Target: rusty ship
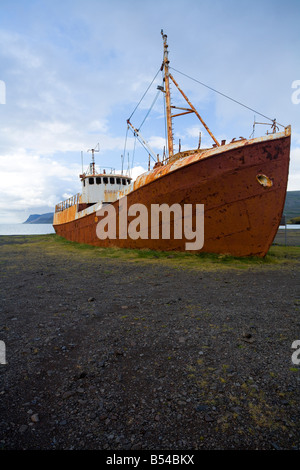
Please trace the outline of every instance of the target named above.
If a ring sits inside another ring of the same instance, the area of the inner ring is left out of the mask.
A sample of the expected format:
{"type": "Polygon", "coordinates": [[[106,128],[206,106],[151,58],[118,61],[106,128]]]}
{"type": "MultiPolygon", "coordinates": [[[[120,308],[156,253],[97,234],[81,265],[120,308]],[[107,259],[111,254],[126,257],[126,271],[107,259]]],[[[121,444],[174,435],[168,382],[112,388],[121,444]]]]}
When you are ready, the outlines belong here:
{"type": "MultiPolygon", "coordinates": [[[[275,119],[272,123],[272,131],[260,137],[232,139],[229,143],[218,141],[176,81],[170,71],[168,53],[167,35],[162,32],[163,44],[163,60],[161,68],[163,75],[163,90],[166,108],[167,149],[162,158],[155,154],[156,161],[152,169],[148,165],[148,171],[139,176],[134,180],[122,171],[116,173],[113,169],[96,170],[94,153],[96,149],[92,149],[92,161],[87,171],[81,174],[82,192],[56,205],[53,222],[55,232],[68,240],[103,247],[136,248],[169,251],[185,251],[188,240],[184,234],[180,237],[175,237],[171,226],[170,237],[151,237],[149,224],[148,232],[131,238],[126,231],[133,219],[129,210],[139,203],[150,210],[151,206],[165,204],[171,207],[175,204],[182,206],[204,204],[204,240],[198,252],[226,254],[240,257],[249,256],[264,257],[272,244],[280,223],[285,201],[288,178],[290,152],[291,126],[283,126],[280,132],[275,119]],[[172,121],[176,116],[194,113],[200,121],[213,140],[212,148],[198,148],[187,151],[174,152],[172,121]],[[97,226],[104,216],[109,207],[113,208],[116,218],[116,231],[114,237],[98,237],[97,226]],[[171,106],[170,85],[172,81],[188,104],[186,108],[171,106]],[[126,237],[119,223],[121,219],[125,221],[126,237]],[[125,198],[127,211],[125,215],[121,212],[125,198]],[[174,114],[174,108],[178,109],[180,113],[174,114]]],[[[149,153],[153,153],[137,129],[128,120],[127,124],[146,146],[149,153]]],[[[174,230],[175,221],[170,214],[170,222],[174,230]]],[[[191,216],[195,224],[195,212],[191,216]]]]}

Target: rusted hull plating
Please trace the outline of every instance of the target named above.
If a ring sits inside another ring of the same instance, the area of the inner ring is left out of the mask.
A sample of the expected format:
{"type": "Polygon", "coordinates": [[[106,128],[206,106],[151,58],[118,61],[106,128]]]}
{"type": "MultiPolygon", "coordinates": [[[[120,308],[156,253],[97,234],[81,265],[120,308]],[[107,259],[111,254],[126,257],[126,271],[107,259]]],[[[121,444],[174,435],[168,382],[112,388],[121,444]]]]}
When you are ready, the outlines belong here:
{"type": "MultiPolygon", "coordinates": [[[[127,195],[127,207],[137,203],[144,204],[150,212],[150,205],[167,203],[170,207],[173,203],[188,204],[204,204],[204,244],[200,252],[231,254],[235,256],[265,256],[276,235],[284,207],[288,177],[290,144],[290,132],[285,132],[278,138],[247,141],[242,145],[226,146],[226,150],[209,154],[205,158],[197,159],[188,156],[177,169],[168,172],[167,166],[163,167],[163,174],[155,179],[147,180],[127,195]],[[272,185],[262,185],[258,175],[265,175],[272,185]]],[[[185,244],[189,241],[183,235],[182,239],[151,239],[150,230],[148,239],[112,239],[100,240],[96,233],[97,218],[95,212],[74,220],[76,208],[74,205],[72,219],[67,222],[62,212],[54,218],[54,227],[57,234],[69,240],[104,247],[115,246],[123,248],[144,248],[156,250],[166,250],[185,251],[185,244]]],[[[114,205],[117,216],[117,227],[119,212],[119,200],[114,205]]],[[[129,224],[134,217],[127,219],[129,224]]]]}

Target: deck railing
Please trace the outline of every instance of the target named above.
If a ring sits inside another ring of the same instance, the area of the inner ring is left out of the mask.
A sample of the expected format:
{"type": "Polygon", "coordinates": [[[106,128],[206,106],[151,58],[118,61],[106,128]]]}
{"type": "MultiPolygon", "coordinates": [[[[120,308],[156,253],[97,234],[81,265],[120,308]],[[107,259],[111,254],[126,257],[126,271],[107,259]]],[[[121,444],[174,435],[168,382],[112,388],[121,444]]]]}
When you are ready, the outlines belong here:
{"type": "Polygon", "coordinates": [[[72,196],[64,201],[63,201],[59,203],[55,206],[55,212],[59,212],[64,210],[70,207],[79,203],[79,201],[80,193],[76,193],[78,194],[72,196]]]}

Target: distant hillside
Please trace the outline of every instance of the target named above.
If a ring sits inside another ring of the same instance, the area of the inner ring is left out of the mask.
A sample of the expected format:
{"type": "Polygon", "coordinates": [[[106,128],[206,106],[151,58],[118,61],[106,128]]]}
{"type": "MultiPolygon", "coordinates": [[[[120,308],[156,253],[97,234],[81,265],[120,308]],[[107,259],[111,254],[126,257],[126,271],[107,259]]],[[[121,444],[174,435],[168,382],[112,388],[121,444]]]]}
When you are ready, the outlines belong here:
{"type": "Polygon", "coordinates": [[[53,215],[55,215],[51,212],[52,213],[40,214],[36,214],[30,215],[26,221],[25,220],[24,224],[52,224],[53,222],[53,215]]]}
{"type": "Polygon", "coordinates": [[[286,216],[286,220],[287,222],[291,219],[296,217],[300,217],[300,191],[288,191],[286,197],[286,199],[284,209],[284,215],[286,216]]]}

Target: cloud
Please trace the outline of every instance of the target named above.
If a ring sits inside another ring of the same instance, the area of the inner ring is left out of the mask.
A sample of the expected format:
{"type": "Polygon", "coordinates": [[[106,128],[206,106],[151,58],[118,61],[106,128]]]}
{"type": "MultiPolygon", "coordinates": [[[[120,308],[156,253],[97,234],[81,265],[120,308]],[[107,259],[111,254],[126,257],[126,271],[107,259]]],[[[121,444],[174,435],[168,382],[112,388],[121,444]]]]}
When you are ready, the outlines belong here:
{"type": "Polygon", "coordinates": [[[54,160],[36,155],[29,155],[24,149],[15,154],[2,155],[0,159],[0,221],[11,220],[13,213],[16,222],[21,222],[25,220],[28,212],[33,211],[50,212],[54,210],[55,205],[63,198],[63,194],[67,193],[74,194],[80,191],[79,175],[80,171],[80,165],[65,166],[54,160]]]}
{"type": "Polygon", "coordinates": [[[132,168],[130,172],[130,175],[134,181],[139,175],[140,175],[144,173],[148,170],[141,166],[136,166],[132,168]]]}

